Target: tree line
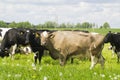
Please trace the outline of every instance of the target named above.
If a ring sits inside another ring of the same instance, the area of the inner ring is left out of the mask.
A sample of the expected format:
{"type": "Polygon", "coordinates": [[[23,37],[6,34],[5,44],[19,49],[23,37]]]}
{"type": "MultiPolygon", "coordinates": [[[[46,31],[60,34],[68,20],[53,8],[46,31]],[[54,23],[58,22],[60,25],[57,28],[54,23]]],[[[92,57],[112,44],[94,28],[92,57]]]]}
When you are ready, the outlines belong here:
{"type": "Polygon", "coordinates": [[[105,29],[110,28],[110,26],[108,22],[105,22],[103,25],[99,26],[94,23],[91,23],[87,22],[72,24],[74,23],[63,23],[59,24],[55,22],[51,21],[48,21],[43,24],[40,24],[36,25],[32,24],[29,22],[28,21],[24,22],[19,22],[17,23],[13,21],[14,22],[9,23],[2,21],[0,21],[0,27],[13,28],[107,28],[105,29]]]}

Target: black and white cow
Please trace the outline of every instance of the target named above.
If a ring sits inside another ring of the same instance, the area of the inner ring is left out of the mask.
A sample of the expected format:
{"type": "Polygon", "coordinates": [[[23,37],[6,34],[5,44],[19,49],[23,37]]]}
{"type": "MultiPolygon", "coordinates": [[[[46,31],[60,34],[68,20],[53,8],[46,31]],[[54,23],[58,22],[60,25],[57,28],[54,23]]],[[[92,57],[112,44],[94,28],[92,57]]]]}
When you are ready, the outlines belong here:
{"type": "Polygon", "coordinates": [[[32,30],[34,29],[29,29],[29,32],[27,32],[27,37],[26,35],[27,39],[26,37],[26,42],[29,42],[30,45],[32,50],[35,54],[34,56],[35,64],[37,63],[37,58],[39,61],[39,65],[41,63],[41,59],[44,53],[45,47],[41,46],[40,43],[40,35],[39,35],[42,31],[43,30],[34,30],[36,29],[32,30]],[[39,33],[39,34],[38,34],[38,33],[39,33]]]}
{"type": "Polygon", "coordinates": [[[114,51],[117,55],[118,59],[117,58],[117,62],[119,62],[120,56],[120,34],[118,33],[114,33],[110,32],[106,34],[104,41],[105,43],[109,43],[113,46],[111,47],[114,47],[114,51]]]}
{"type": "Polygon", "coordinates": [[[0,56],[5,57],[3,56],[8,56],[8,53],[10,53],[10,55],[16,54],[15,53],[15,51],[18,45],[27,45],[26,38],[26,33],[27,33],[26,29],[18,28],[19,29],[12,28],[14,29],[10,29],[6,32],[1,44],[0,49],[0,56]]]}
{"type": "Polygon", "coordinates": [[[6,32],[10,29],[12,28],[0,28],[0,45],[2,41],[6,32]]]}
{"type": "MultiPolygon", "coordinates": [[[[44,53],[44,50],[48,50],[44,47],[46,46],[41,46],[41,45],[40,41],[41,43],[40,34],[44,31],[54,32],[56,30],[38,30],[34,29],[33,31],[33,29],[29,29],[29,31],[27,31],[27,34],[26,39],[27,37],[26,42],[28,42],[29,43],[33,52],[35,53],[34,58],[35,62],[34,63],[36,64],[38,59],[40,65],[41,62],[41,59],[44,53]]],[[[49,55],[54,59],[56,59],[56,57],[52,55],[49,55]]]]}
{"type": "MultiPolygon", "coordinates": [[[[16,53],[21,53],[28,54],[32,52],[30,46],[20,46],[18,47],[17,48],[16,53]]],[[[11,28],[0,28],[0,46],[1,44],[1,43],[6,33],[9,29],[13,29],[11,28]]]]}

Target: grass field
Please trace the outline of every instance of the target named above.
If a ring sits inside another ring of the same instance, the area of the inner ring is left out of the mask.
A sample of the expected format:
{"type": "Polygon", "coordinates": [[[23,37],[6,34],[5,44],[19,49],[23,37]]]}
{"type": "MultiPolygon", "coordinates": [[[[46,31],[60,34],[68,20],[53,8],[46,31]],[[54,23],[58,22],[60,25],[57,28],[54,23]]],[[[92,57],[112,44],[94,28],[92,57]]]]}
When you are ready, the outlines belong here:
{"type": "MultiPolygon", "coordinates": [[[[65,66],[61,67],[58,60],[54,60],[50,57],[49,56],[45,56],[42,58],[42,62],[40,66],[38,63],[35,67],[33,64],[33,54],[25,55],[16,54],[14,57],[14,59],[13,61],[10,57],[4,58],[0,58],[0,80],[120,80],[120,64],[117,63],[117,59],[116,54],[113,58],[111,55],[111,51],[109,49],[108,51],[109,44],[105,44],[104,48],[102,52],[102,53],[106,60],[105,64],[105,68],[106,69],[102,70],[100,65],[98,63],[93,70],[91,70],[89,69],[90,65],[90,61],[88,60],[83,60],[75,59],[73,64],[70,64],[70,59],[65,66]]],[[[95,30],[95,32],[99,32],[103,34],[107,33],[107,30],[95,30]]],[[[120,30],[119,28],[119,30],[115,29],[117,30],[111,30],[114,31],[119,32],[120,30]]]]}

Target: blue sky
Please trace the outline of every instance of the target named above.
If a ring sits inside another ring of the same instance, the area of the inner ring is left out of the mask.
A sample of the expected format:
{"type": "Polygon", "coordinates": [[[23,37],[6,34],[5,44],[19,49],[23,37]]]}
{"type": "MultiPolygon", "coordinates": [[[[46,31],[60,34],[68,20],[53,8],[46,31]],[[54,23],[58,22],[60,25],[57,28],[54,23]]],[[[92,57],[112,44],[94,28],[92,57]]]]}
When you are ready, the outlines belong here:
{"type": "Polygon", "coordinates": [[[28,21],[32,23],[33,24],[39,24],[43,23],[47,21],[55,21],[59,23],[76,23],[80,22],[80,23],[84,22],[88,21],[86,22],[95,23],[99,25],[97,26],[103,25],[104,22],[108,22],[112,28],[120,28],[120,0],[0,0],[0,20],[7,21],[5,22],[10,22],[14,21],[17,22],[28,21]]]}

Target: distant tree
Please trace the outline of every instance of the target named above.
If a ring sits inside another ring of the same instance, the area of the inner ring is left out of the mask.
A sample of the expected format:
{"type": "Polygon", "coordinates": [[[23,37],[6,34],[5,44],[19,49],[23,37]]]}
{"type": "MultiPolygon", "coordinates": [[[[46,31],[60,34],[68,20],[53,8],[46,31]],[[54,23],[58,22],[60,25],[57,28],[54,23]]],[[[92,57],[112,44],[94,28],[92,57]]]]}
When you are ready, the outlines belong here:
{"type": "Polygon", "coordinates": [[[44,25],[43,24],[42,24],[35,25],[37,26],[35,27],[39,29],[44,27],[44,25]]]}
{"type": "Polygon", "coordinates": [[[103,28],[107,28],[105,29],[110,28],[110,26],[108,22],[105,22],[102,27],[103,28]]]}
{"type": "Polygon", "coordinates": [[[100,26],[100,29],[104,27],[102,26],[100,26]]]}
{"type": "Polygon", "coordinates": [[[33,27],[31,23],[27,22],[20,22],[18,23],[17,24],[17,28],[32,28],[33,27]]]}
{"type": "Polygon", "coordinates": [[[49,21],[45,22],[45,23],[43,27],[48,28],[54,28],[58,26],[58,24],[56,22],[49,21]]]}
{"type": "Polygon", "coordinates": [[[79,23],[78,23],[74,26],[77,28],[81,28],[81,24],[79,23]]]}
{"type": "Polygon", "coordinates": [[[63,23],[58,26],[61,28],[66,28],[66,24],[64,23],[63,23]]]}
{"type": "Polygon", "coordinates": [[[89,23],[89,27],[87,28],[94,28],[93,24],[91,23],[89,23]]]}
{"type": "Polygon", "coordinates": [[[0,27],[8,27],[6,22],[2,21],[0,21],[0,27]]]}
{"type": "Polygon", "coordinates": [[[66,27],[73,28],[74,26],[74,24],[68,23],[67,22],[66,27]]]}
{"type": "Polygon", "coordinates": [[[9,24],[8,27],[15,28],[17,27],[17,23],[15,22],[13,22],[9,24]]]}
{"type": "Polygon", "coordinates": [[[91,28],[91,25],[87,22],[83,22],[82,24],[82,28],[91,28]]]}

